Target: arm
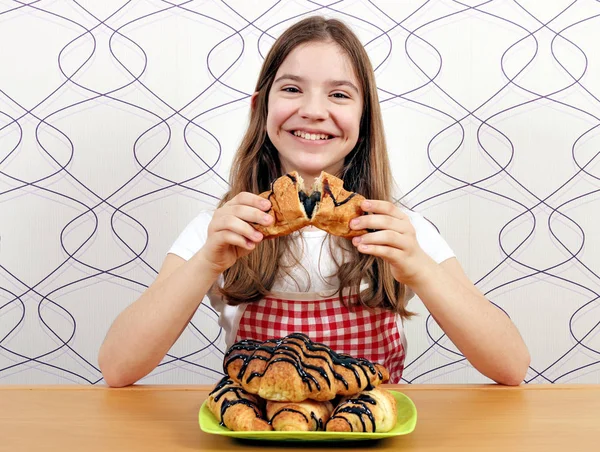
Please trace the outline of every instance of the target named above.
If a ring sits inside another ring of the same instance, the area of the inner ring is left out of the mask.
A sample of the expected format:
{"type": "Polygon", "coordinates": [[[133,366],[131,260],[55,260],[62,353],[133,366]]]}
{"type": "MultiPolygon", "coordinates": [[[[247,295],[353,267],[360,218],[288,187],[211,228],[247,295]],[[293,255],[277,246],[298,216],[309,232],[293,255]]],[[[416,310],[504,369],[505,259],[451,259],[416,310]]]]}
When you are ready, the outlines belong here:
{"type": "Polygon", "coordinates": [[[411,287],[419,297],[438,324],[460,351],[478,371],[500,384],[511,385],[519,385],[524,379],[530,363],[530,356],[527,348],[514,324],[507,315],[487,300],[470,281],[455,258],[451,258],[437,265],[433,260],[424,265],[418,277],[412,282],[411,287]]]}
{"type": "Polygon", "coordinates": [[[207,239],[201,249],[188,261],[171,254],[167,256],[156,279],[140,298],[121,313],[110,328],[100,350],[98,360],[106,383],[110,386],[122,387],[136,382],[155,368],[184,330],[204,297],[222,272],[231,266],[240,258],[252,252],[263,237],[250,223],[269,225],[274,219],[263,211],[270,208],[270,202],[250,193],[240,193],[215,212],[207,230],[207,239]]]}
{"type": "Polygon", "coordinates": [[[155,282],[143,293],[141,297],[122,312],[111,326],[99,353],[98,361],[105,380],[109,386],[120,387],[132,384],[149,373],[157,366],[174,343],[181,334],[218,275],[212,274],[207,261],[198,253],[187,262],[179,256],[168,254],[155,282]]]}
{"type": "Polygon", "coordinates": [[[365,212],[374,213],[353,220],[351,227],[358,229],[375,229],[375,231],[353,239],[353,243],[360,252],[381,257],[391,265],[392,273],[396,280],[409,286],[419,297],[441,328],[474,367],[486,376],[501,384],[518,385],[524,378],[530,362],[530,357],[526,346],[513,323],[506,315],[483,296],[467,277],[456,259],[452,258],[438,264],[422,250],[416,239],[416,233],[406,214],[389,202],[368,200],[361,207],[365,212]]]}

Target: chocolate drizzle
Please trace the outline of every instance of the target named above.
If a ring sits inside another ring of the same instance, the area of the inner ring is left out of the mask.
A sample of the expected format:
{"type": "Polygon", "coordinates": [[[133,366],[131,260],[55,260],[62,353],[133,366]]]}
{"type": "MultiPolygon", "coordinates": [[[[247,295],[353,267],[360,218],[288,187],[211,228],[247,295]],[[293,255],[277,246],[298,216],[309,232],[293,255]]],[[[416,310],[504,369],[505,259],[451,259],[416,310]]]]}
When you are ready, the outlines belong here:
{"type": "MultiPolygon", "coordinates": [[[[272,425],[273,421],[276,417],[282,413],[287,412],[291,412],[300,414],[303,417],[307,424],[309,423],[309,420],[305,414],[299,410],[291,408],[282,408],[275,413],[268,422],[272,425]]],[[[312,409],[310,415],[311,419],[314,423],[315,428],[313,430],[321,431],[324,430],[324,423],[322,418],[318,418],[314,411],[312,409]]]]}
{"type": "Polygon", "coordinates": [[[323,183],[323,187],[324,197],[328,194],[331,198],[335,206],[338,207],[343,205],[350,201],[356,194],[357,193],[352,193],[345,199],[341,201],[337,201],[332,191],[328,180],[324,178],[323,183]]]}
{"type": "Polygon", "coordinates": [[[294,333],[282,338],[264,342],[252,340],[243,340],[231,346],[224,358],[224,372],[229,375],[229,367],[231,363],[239,359],[243,361],[239,371],[235,378],[243,383],[250,383],[254,378],[263,376],[272,364],[279,362],[290,363],[310,391],[321,390],[321,385],[316,376],[320,376],[331,389],[333,382],[328,375],[331,375],[348,390],[350,384],[335,370],[335,366],[341,366],[351,371],[359,388],[371,389],[370,377],[377,374],[381,380],[383,376],[378,371],[373,363],[363,358],[354,358],[348,355],[335,353],[327,346],[323,344],[312,342],[309,337],[301,333],[294,333]],[[247,372],[249,364],[256,359],[268,362],[263,372],[247,372]],[[309,359],[314,360],[321,364],[310,364],[305,361],[309,359]]]}
{"type": "MultiPolygon", "coordinates": [[[[273,420],[279,415],[285,412],[292,412],[300,414],[308,424],[309,421],[305,414],[298,410],[290,408],[282,408],[274,414],[268,422],[272,425],[273,420]]],[[[314,412],[310,413],[314,416],[314,412]]]]}
{"type": "Polygon", "coordinates": [[[357,396],[346,400],[336,407],[330,419],[343,419],[350,427],[351,431],[354,431],[353,426],[348,418],[340,414],[347,413],[357,416],[362,426],[362,432],[376,432],[376,425],[374,416],[371,409],[368,405],[376,405],[377,401],[368,394],[360,394],[357,396]],[[367,418],[372,429],[368,431],[366,422],[367,418]]]}
{"type": "Polygon", "coordinates": [[[232,429],[224,423],[224,417],[227,410],[231,407],[238,404],[243,404],[253,409],[258,417],[262,417],[262,412],[258,405],[248,397],[254,397],[228,377],[224,377],[210,393],[209,396],[214,394],[214,401],[217,402],[228,393],[233,393],[236,398],[227,399],[222,401],[220,412],[220,425],[232,429]]]}
{"type": "Polygon", "coordinates": [[[311,411],[311,417],[314,421],[316,424],[316,430],[323,430],[324,428],[324,423],[322,418],[317,418],[315,413],[313,412],[315,411],[311,411]]]}

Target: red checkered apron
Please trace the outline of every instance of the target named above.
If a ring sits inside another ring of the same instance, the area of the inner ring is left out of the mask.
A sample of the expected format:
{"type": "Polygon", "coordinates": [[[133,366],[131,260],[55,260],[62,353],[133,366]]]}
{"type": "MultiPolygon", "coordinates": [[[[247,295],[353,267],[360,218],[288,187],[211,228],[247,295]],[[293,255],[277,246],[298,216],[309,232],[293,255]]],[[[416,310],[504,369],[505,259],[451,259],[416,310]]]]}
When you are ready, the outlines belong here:
{"type": "Polygon", "coordinates": [[[257,302],[245,304],[236,337],[236,342],[243,339],[265,340],[282,337],[295,332],[305,333],[312,341],[327,344],[332,350],[383,364],[390,371],[390,383],[400,383],[404,367],[405,349],[402,336],[394,313],[383,309],[370,310],[359,305],[349,309],[342,304],[337,296],[332,298],[320,298],[317,293],[310,293],[298,300],[290,300],[273,297],[267,297],[257,302]]]}

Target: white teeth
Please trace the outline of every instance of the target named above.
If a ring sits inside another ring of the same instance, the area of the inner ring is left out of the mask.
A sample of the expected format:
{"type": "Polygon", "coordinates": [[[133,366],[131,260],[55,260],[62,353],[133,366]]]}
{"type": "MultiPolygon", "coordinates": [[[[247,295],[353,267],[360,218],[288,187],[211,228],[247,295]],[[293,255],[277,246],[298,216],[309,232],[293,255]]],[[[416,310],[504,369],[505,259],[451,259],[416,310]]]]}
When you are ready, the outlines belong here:
{"type": "Polygon", "coordinates": [[[309,140],[325,140],[329,139],[329,135],[325,134],[320,134],[308,133],[301,131],[295,131],[292,133],[296,136],[309,140]]]}

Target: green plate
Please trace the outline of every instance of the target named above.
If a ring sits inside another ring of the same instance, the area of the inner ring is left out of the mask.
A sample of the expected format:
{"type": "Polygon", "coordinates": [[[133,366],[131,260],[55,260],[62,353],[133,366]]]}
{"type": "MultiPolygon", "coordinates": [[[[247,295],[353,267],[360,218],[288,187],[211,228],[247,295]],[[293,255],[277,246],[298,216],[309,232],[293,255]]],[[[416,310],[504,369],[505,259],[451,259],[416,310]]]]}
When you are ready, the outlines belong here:
{"type": "Polygon", "coordinates": [[[264,431],[233,431],[220,425],[208,408],[206,401],[202,404],[199,413],[199,422],[201,430],[207,433],[238,438],[267,441],[271,440],[278,441],[309,441],[372,440],[408,434],[414,430],[417,420],[417,413],[415,405],[409,397],[400,392],[390,390],[397,402],[397,421],[395,426],[390,432],[360,433],[334,432],[318,431],[314,432],[264,431]]]}

